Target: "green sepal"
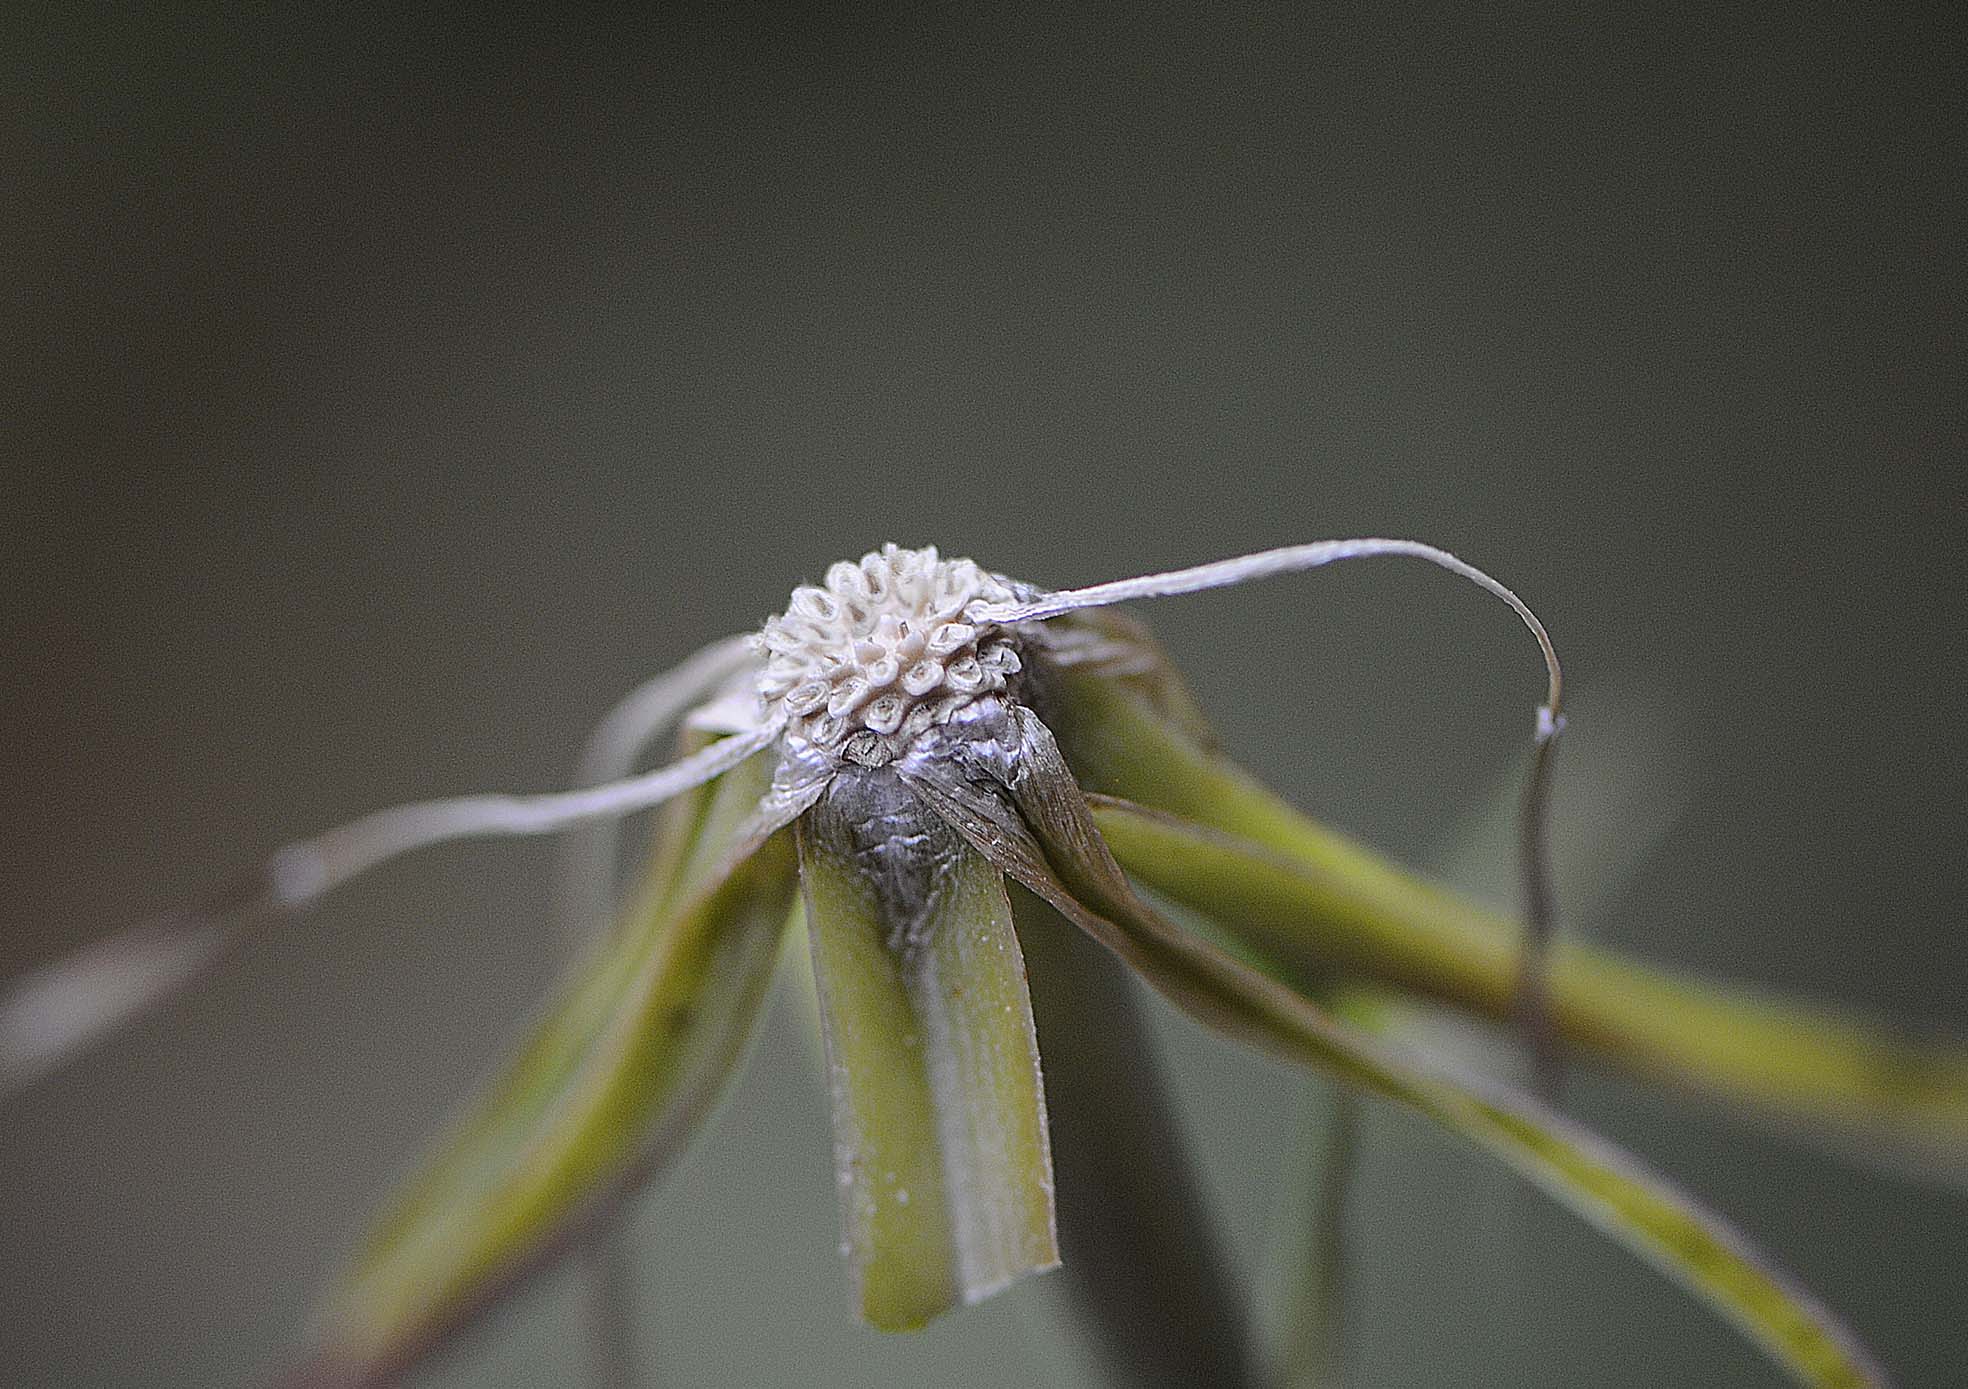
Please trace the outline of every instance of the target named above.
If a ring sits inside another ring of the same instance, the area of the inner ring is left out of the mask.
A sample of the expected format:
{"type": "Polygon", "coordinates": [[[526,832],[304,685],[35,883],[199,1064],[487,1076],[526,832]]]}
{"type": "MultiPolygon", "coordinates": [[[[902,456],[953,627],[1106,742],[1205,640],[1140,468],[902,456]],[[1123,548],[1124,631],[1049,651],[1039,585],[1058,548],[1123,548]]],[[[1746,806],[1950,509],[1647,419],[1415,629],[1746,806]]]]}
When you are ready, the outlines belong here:
{"type": "MultiPolygon", "coordinates": [[[[1441,1003],[1503,1024],[1516,1021],[1522,927],[1413,874],[1301,814],[1204,742],[1191,719],[1172,716],[1123,683],[1076,672],[1063,679],[1050,716],[1081,785],[1137,804],[1093,798],[1095,817],[1121,865],[1155,890],[1205,916],[1302,991],[1319,991],[1360,1020],[1396,1016],[1347,986],[1362,983],[1441,1003]]],[[[1551,955],[1548,994],[1551,1019],[1568,1051],[1748,1113],[1861,1159],[1960,1184],[1968,1179],[1968,1047],[1904,1039],[1827,1008],[1694,981],[1590,946],[1560,940],[1551,955]]]]}
{"type": "Polygon", "coordinates": [[[860,1317],[883,1331],[916,1329],[952,1306],[980,1300],[1025,1274],[1057,1265],[1051,1161],[1037,1046],[1020,948],[1000,873],[920,804],[893,772],[844,769],[798,825],[800,868],[831,1090],[844,1237],[860,1317]]]}
{"type": "Polygon", "coordinates": [[[646,884],[616,930],[572,972],[522,1048],[394,1199],[318,1318],[313,1358],[299,1379],[307,1383],[362,1384],[388,1379],[488,1307],[680,1152],[737,1064],[760,1012],[795,898],[795,864],[789,831],[751,843],[757,807],[768,783],[770,757],[761,754],[666,809],[646,884]]]}

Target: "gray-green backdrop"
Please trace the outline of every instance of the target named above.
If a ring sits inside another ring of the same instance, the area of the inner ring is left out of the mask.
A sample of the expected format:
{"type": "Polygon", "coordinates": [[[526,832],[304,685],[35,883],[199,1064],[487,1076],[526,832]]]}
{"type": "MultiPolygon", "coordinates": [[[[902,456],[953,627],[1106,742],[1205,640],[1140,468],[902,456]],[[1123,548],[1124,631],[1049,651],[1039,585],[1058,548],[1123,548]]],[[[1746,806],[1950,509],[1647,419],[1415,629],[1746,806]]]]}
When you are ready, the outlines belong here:
{"type": "MultiPolygon", "coordinates": [[[[278,841],[404,796],[553,785],[612,695],[709,638],[753,625],[829,561],[893,538],[1063,585],[1329,534],[1408,534],[1445,543],[1513,583],[1546,615],[1576,678],[1575,743],[1561,755],[1570,926],[1656,959],[1841,1001],[1913,1025],[1968,1033],[1962,939],[1963,328],[1959,20],[1782,6],[1753,21],[1695,6],[1571,11],[1080,6],[751,7],[495,20],[469,9],[387,21],[21,6],[6,19],[0,488],[0,967],[9,972],[207,887],[278,841]]],[[[216,983],[0,1113],[0,1383],[230,1386],[273,1366],[374,1201],[535,1005],[555,968],[545,843],[454,848],[383,870],[239,958],[216,983]]],[[[1384,562],[1164,605],[1153,615],[1236,751],[1306,806],[1408,860],[1505,883],[1483,829],[1524,749],[1540,674],[1509,614],[1431,570],[1384,562]]],[[[907,1339],[854,1326],[836,1257],[825,1103],[794,1009],[780,1007],[711,1136],[634,1218],[643,1326],[666,1385],[1021,1385],[1089,1383],[1039,1281],[907,1339]]],[[[1356,1218],[1361,1385],[1762,1385],[1775,1372],[1644,1267],[1417,1123],[1375,1111],[1356,1218]]],[[[1586,1076],[1576,1109],[1715,1199],[1853,1319],[1910,1386],[1960,1383],[1968,1205],[1586,1076]]],[[[1211,1192],[1254,1279],[1319,1111],[1311,1088],[1172,1019],[1162,1031],[1211,1192]]],[[[557,1279],[433,1372],[434,1385],[574,1383],[580,1347],[568,1284],[557,1279]]]]}

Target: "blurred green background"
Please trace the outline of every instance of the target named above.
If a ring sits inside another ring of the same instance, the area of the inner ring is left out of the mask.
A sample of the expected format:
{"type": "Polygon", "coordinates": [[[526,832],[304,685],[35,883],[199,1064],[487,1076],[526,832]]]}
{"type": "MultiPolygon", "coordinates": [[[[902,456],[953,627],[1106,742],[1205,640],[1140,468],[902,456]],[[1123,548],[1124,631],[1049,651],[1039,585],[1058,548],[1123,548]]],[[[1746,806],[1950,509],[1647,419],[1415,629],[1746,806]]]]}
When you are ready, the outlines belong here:
{"type": "MultiPolygon", "coordinates": [[[[752,626],[828,563],[894,538],[1058,585],[1334,534],[1408,534],[1446,544],[1515,585],[1547,618],[1576,682],[1572,745],[1559,757],[1572,927],[1656,960],[1832,999],[1916,1027],[1968,1034],[1963,937],[1963,236],[1959,18],[1784,6],[1730,20],[1701,7],[1346,11],[1272,7],[764,7],[496,21],[469,9],[386,21],[22,6],[5,21],[6,410],[0,412],[0,772],[12,803],[0,858],[6,974],[205,888],[281,840],[407,796],[554,785],[612,696],[710,638],[752,626]]],[[[309,920],[251,946],[213,985],[12,1104],[0,1125],[0,1383],[192,1387],[252,1382],[276,1364],[375,1201],[534,1008],[556,969],[545,843],[452,848],[378,871],[309,920]]],[[[1495,857],[1466,852],[1523,753],[1540,679],[1532,647],[1504,610],[1428,568],[1384,562],[1164,605],[1151,613],[1238,754],[1303,805],[1407,860],[1495,878],[1495,857]]],[[[1090,1384],[1041,1279],[906,1339],[856,1327],[837,1255],[824,1093],[793,1008],[779,1007],[713,1133],[634,1218],[646,1339],[667,1385],[1090,1384]]],[[[1399,1115],[1374,1112],[1356,1218],[1360,1385],[1765,1385],[1779,1377],[1689,1300],[1482,1161],[1399,1115]]],[[[1787,1260],[1913,1386],[1961,1383],[1968,1198],[1874,1175],[1589,1075],[1573,1085],[1575,1110],[1706,1194],[1787,1260]]],[[[1239,1262],[1259,1284],[1319,1111],[1311,1086],[1163,1015],[1180,1100],[1239,1262]]],[[[556,1278],[430,1373],[438,1385],[575,1383],[581,1354],[570,1284],[556,1278]]]]}

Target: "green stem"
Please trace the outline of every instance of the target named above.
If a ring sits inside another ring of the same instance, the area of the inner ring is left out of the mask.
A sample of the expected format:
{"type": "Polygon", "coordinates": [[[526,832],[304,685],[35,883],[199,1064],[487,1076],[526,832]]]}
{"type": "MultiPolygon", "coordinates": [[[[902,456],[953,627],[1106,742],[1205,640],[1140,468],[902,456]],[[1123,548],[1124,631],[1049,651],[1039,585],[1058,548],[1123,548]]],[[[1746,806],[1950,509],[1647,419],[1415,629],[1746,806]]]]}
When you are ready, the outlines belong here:
{"type": "Polygon", "coordinates": [[[1317,1159],[1308,1171],[1309,1189],[1316,1193],[1291,1298],[1286,1306],[1277,1389],[1339,1389],[1345,1378],[1345,1336],[1349,1310],[1347,1288],[1349,1259],[1346,1220],[1360,1144],[1363,1106],[1355,1091],[1331,1086],[1317,1159]]]}
{"type": "Polygon", "coordinates": [[[1135,995],[1119,962],[1041,900],[1021,888],[1012,894],[1019,933],[1027,957],[1052,1121],[1051,1133],[1058,1185],[1062,1270],[1056,1276],[1078,1323],[1094,1337],[1104,1378],[1117,1389],[1211,1385],[1231,1389],[1255,1383],[1246,1341],[1247,1311],[1233,1282],[1162,1078],[1135,995]]]}

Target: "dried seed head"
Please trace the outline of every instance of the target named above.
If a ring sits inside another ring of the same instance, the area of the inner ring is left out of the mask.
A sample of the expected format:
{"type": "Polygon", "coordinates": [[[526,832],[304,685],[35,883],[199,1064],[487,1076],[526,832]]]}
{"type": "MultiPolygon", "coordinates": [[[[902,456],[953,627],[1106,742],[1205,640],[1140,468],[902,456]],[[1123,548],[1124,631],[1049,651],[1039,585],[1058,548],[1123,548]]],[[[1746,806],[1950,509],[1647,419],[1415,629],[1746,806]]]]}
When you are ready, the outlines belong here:
{"type": "Polygon", "coordinates": [[[1022,666],[1015,639],[1009,627],[965,619],[973,602],[1010,603],[1018,596],[1013,584],[966,559],[942,560],[934,547],[911,551],[889,544],[855,562],[838,562],[827,571],[825,586],[797,588],[786,613],[768,620],[753,644],[767,661],[756,682],[761,699],[785,712],[789,732],[862,765],[885,765],[927,728],[942,722],[979,697],[999,691],[1022,666]]]}

